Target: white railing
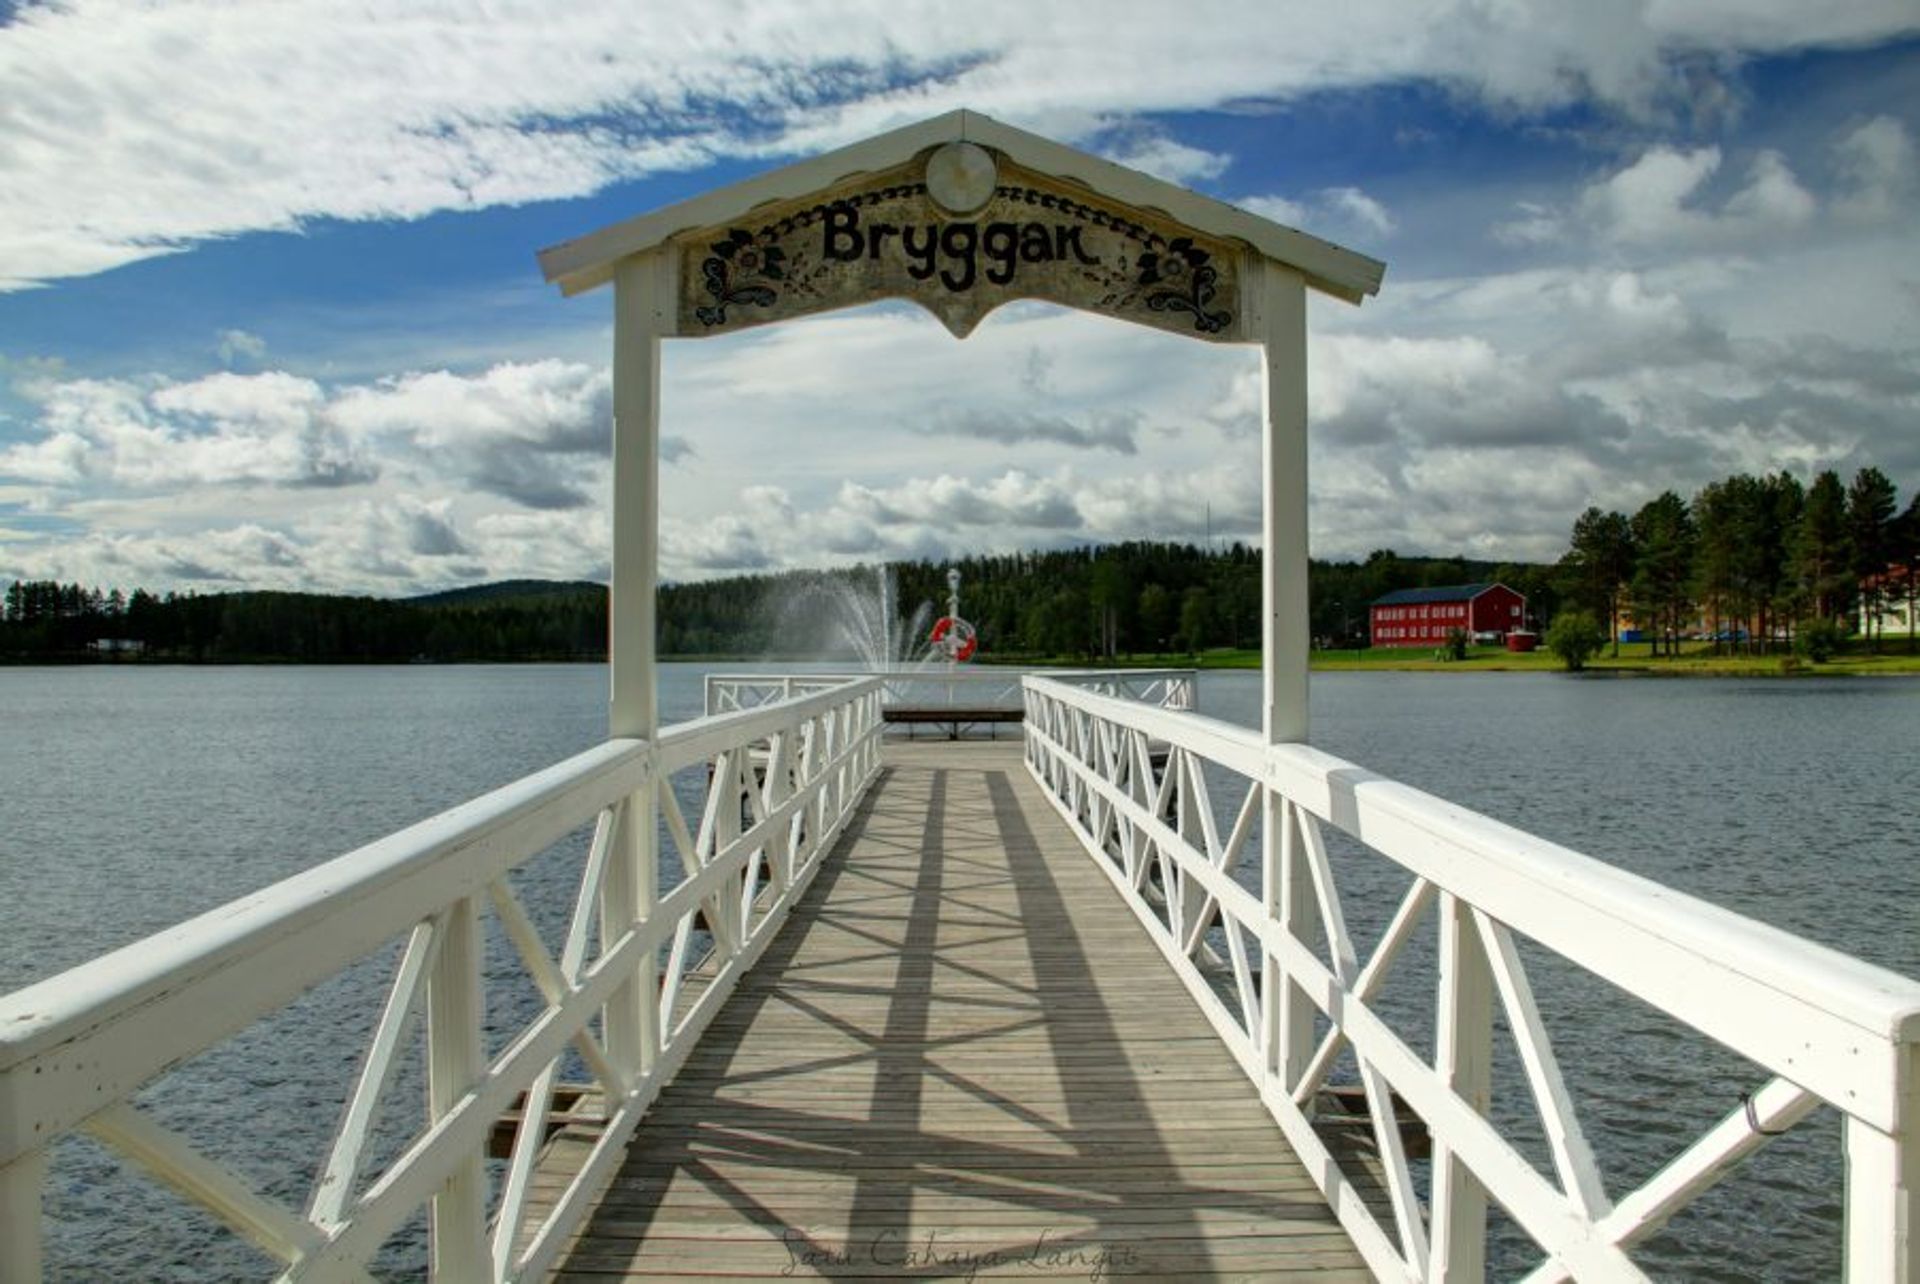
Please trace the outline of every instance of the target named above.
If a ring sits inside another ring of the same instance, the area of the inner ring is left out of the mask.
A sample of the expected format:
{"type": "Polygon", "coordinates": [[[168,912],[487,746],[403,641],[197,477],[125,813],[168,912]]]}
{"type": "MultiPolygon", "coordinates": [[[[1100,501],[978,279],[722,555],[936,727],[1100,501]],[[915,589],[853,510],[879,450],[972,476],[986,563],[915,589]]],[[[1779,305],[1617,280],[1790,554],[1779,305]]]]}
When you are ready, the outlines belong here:
{"type": "MultiPolygon", "coordinates": [[[[1023,702],[1024,671],[989,667],[927,668],[880,673],[884,704],[931,709],[952,707],[1020,709],[1023,702]]],[[[1046,676],[1089,689],[1171,709],[1191,709],[1195,707],[1194,671],[1179,669],[1145,669],[1137,670],[1051,670],[1046,676]]],[[[872,674],[846,675],[713,674],[705,679],[705,707],[708,714],[758,707],[872,674]]]]}
{"type": "Polygon", "coordinates": [[[954,666],[918,668],[859,674],[759,675],[709,675],[706,680],[706,708],[709,714],[790,699],[793,695],[860,678],[874,678],[881,682],[883,705],[922,708],[962,707],[1020,709],[1022,672],[1003,668],[954,666]]]}
{"type": "Polygon", "coordinates": [[[1647,1278],[1627,1253],[1735,1166],[1825,1102],[1844,1114],[1846,1159],[1844,1250],[1848,1280],[1913,1280],[1920,1269],[1920,984],[1601,863],[1298,744],[1267,746],[1256,733],[1211,719],[1168,712],[1043,678],[1027,679],[1026,758],[1033,775],[1132,907],[1250,1078],[1379,1277],[1468,1281],[1485,1275],[1488,1199],[1498,1203],[1547,1256],[1529,1280],[1647,1278]],[[1609,1195],[1560,1070],[1515,940],[1524,936],[1761,1066],[1763,1082],[1633,1192],[1609,1195]],[[1358,957],[1320,827],[1330,824],[1413,875],[1411,884],[1369,958],[1358,957]],[[1357,1063],[1391,1215],[1379,1219],[1312,1123],[1331,1070],[1344,1049],[1357,1063]],[[1396,957],[1426,919],[1438,921],[1432,1059],[1417,1053],[1376,1002],[1396,957]],[[1504,1013],[1552,1158],[1545,1177],[1491,1119],[1494,1014],[1504,1013]],[[1434,1146],[1424,1196],[1402,1139],[1398,1108],[1417,1114],[1434,1146]],[[1261,894],[1244,888],[1231,873],[1250,846],[1261,853],[1261,894]],[[1317,1013],[1332,1027],[1316,1038],[1317,1013]],[[1234,796],[1215,799],[1224,778],[1234,796]]]}
{"type": "Polygon", "coordinates": [[[728,675],[708,674],[704,682],[704,707],[706,715],[711,716],[763,707],[834,688],[857,679],[852,675],[840,674],[800,675],[778,674],[728,675]]]}
{"type": "Polygon", "coordinates": [[[540,1278],[615,1165],[640,1118],[744,972],[760,955],[879,768],[880,684],[862,679],[780,705],[680,724],[649,742],[616,740],[226,906],[0,1000],[0,1281],[34,1281],[41,1271],[41,1205],[49,1145],[72,1131],[86,1132],[208,1212],[284,1266],[283,1280],[366,1279],[373,1253],[419,1209],[428,1208],[432,1275],[445,1281],[540,1278]],[[308,989],[401,937],[392,985],[305,1206],[280,1203],[129,1100],[143,1084],[278,1010],[308,989]],[[590,1155],[555,1200],[528,1200],[557,1080],[570,1051],[595,1082],[601,1122],[590,1155]],[[590,822],[594,827],[558,953],[545,944],[508,876],[553,843],[590,822]],[[482,915],[490,910],[545,1003],[488,1058],[482,1037],[488,1014],[482,915]],[[379,1173],[366,1171],[383,1094],[409,1049],[413,1013],[423,1008],[427,1123],[379,1173]],[[485,1155],[495,1124],[517,1107],[521,1121],[497,1189],[491,1192],[485,1155]],[[690,775],[704,802],[691,823],[675,794],[675,773],[690,775]],[[662,831],[684,875],[659,888],[662,831]]]}
{"type": "Polygon", "coordinates": [[[1194,671],[1186,669],[1139,669],[1135,670],[1090,670],[1050,672],[1045,677],[1072,685],[1084,691],[1117,697],[1138,703],[1178,711],[1192,711],[1198,709],[1194,671]]]}

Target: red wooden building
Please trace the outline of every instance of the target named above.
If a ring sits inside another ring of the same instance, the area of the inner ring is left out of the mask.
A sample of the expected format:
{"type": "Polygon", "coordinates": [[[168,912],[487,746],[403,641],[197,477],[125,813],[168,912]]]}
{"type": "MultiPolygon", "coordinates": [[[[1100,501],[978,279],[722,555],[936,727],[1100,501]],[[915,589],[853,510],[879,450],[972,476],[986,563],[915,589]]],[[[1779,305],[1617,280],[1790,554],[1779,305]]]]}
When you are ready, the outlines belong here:
{"type": "Polygon", "coordinates": [[[1402,590],[1385,595],[1370,604],[1370,641],[1374,647],[1434,647],[1445,643],[1450,632],[1458,628],[1476,636],[1497,635],[1501,640],[1510,632],[1524,628],[1525,596],[1497,582],[1402,590]]]}

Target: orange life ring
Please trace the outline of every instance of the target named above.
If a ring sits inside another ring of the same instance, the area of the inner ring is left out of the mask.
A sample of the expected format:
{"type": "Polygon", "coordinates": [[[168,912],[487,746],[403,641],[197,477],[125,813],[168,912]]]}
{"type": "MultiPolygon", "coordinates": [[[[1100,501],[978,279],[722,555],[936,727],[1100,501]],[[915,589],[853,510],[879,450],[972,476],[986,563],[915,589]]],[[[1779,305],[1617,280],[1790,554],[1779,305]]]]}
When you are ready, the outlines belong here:
{"type": "Polygon", "coordinates": [[[977,635],[972,625],[963,619],[953,616],[941,616],[933,626],[928,640],[935,648],[945,651],[955,662],[967,662],[977,650],[977,635]],[[945,642],[951,632],[954,642],[945,642]]]}

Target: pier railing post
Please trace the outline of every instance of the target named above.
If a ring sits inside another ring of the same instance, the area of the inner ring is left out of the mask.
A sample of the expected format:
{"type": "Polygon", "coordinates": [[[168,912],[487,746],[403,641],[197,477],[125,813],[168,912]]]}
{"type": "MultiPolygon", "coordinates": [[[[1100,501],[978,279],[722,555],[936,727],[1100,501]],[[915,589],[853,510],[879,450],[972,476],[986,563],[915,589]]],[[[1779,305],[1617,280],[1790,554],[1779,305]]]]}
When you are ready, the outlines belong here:
{"type": "MultiPolygon", "coordinates": [[[[1299,818],[1279,790],[1266,789],[1263,819],[1263,883],[1265,911],[1290,936],[1313,949],[1320,939],[1311,869],[1302,851],[1299,818]]],[[[1274,954],[1262,958],[1264,1029],[1268,1033],[1267,1072],[1279,1076],[1283,1095],[1291,1095],[1309,1070],[1317,1044],[1314,1019],[1317,1010],[1308,994],[1288,975],[1274,954]]],[[[1310,1119],[1315,1113],[1311,1097],[1300,1106],[1310,1119]]]]}
{"type": "MultiPolygon", "coordinates": [[[[1473,921],[1471,907],[1451,893],[1440,894],[1435,1068],[1445,1085],[1482,1116],[1490,1108],[1494,983],[1490,963],[1473,921]]],[[[1488,1201],[1485,1188],[1453,1152],[1444,1132],[1435,1136],[1432,1163],[1431,1268],[1427,1277],[1436,1284],[1461,1284],[1484,1279],[1488,1201]]]]}
{"type": "MultiPolygon", "coordinates": [[[[445,1117],[478,1082],[486,1068],[483,1040],[483,1004],[481,972],[483,939],[477,898],[465,897],[451,905],[443,915],[441,944],[429,975],[427,997],[429,1115],[435,1122],[445,1117]]],[[[431,1272],[435,1281],[464,1281],[488,1278],[491,1268],[486,1233],[487,1176],[482,1151],[478,1147],[463,1158],[433,1199],[431,1213],[431,1272]]]]}
{"type": "MultiPolygon", "coordinates": [[[[619,813],[608,865],[599,896],[599,929],[603,950],[634,926],[650,919],[656,908],[658,843],[657,783],[650,772],[645,785],[627,798],[619,813]]],[[[614,990],[604,1009],[604,1033],[608,1058],[625,1080],[617,1089],[630,1090],[640,1077],[652,1069],[661,1045],[659,1018],[660,979],[658,953],[649,951],[638,961],[634,977],[614,990]]],[[[617,1108],[617,1102],[609,1100],[608,1110],[617,1108]]]]}
{"type": "Polygon", "coordinates": [[[1896,1049],[1898,1115],[1894,1132],[1888,1135],[1855,1115],[1845,1120],[1845,1277],[1849,1284],[1864,1284],[1868,1281],[1920,1281],[1920,1044],[1908,1043],[1896,1049]]]}
{"type": "Polygon", "coordinates": [[[48,1152],[43,1148],[31,1151],[0,1167],[0,1280],[30,1283],[40,1279],[42,1270],[42,1203],[48,1152]]]}

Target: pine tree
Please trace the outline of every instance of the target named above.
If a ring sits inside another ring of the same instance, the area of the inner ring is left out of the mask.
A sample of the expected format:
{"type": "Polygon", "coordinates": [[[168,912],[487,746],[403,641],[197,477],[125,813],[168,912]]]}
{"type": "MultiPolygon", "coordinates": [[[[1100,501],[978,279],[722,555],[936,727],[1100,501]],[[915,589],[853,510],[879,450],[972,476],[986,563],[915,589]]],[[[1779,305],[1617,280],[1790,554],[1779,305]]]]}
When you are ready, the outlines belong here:
{"type": "Polygon", "coordinates": [[[1837,622],[1846,615],[1852,598],[1851,585],[1853,558],[1849,530],[1846,492],[1834,470],[1824,470],[1808,490],[1793,548],[1793,564],[1802,604],[1802,614],[1812,619],[1837,622]]]}
{"type": "Polygon", "coordinates": [[[1574,523],[1570,550],[1571,568],[1581,603],[1594,615],[1605,620],[1614,656],[1618,656],[1618,623],[1621,593],[1634,575],[1634,545],[1632,527],[1625,515],[1617,512],[1603,512],[1597,507],[1589,507],[1574,523]]]}
{"type": "Polygon", "coordinates": [[[1847,523],[1853,557],[1851,569],[1854,584],[1860,597],[1867,632],[1877,652],[1880,621],[1891,585],[1887,578],[1891,561],[1892,529],[1898,510],[1895,486],[1878,468],[1866,467],[1859,470],[1848,490],[1847,523]]]}
{"type": "Polygon", "coordinates": [[[1688,505],[1675,493],[1668,490],[1637,512],[1630,522],[1637,554],[1630,590],[1636,616],[1653,627],[1656,654],[1664,638],[1668,655],[1678,654],[1678,643],[1692,609],[1690,586],[1697,535],[1688,505]]]}

